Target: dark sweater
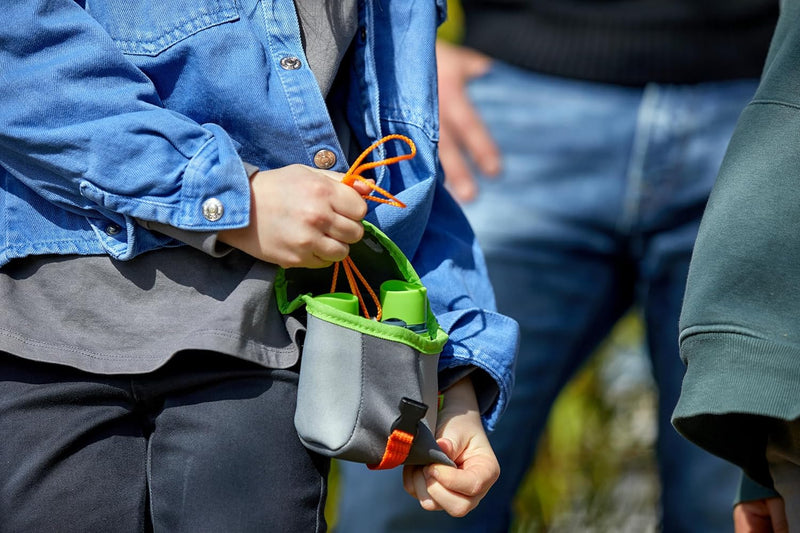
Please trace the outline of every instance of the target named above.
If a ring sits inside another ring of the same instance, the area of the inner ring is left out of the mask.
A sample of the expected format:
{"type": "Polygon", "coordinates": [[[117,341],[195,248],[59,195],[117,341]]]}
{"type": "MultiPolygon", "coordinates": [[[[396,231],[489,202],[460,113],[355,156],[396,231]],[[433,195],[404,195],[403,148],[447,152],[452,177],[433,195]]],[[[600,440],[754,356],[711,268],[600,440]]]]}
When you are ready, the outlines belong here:
{"type": "Polygon", "coordinates": [[[673,423],[682,434],[704,448],[741,466],[752,479],[768,486],[772,483],[765,458],[765,445],[773,424],[800,419],[800,204],[799,174],[800,164],[800,70],[797,63],[800,56],[800,0],[786,0],[758,91],[741,115],[705,211],[692,258],[680,323],[680,350],[687,367],[680,399],[675,409],[673,423]]]}
{"type": "Polygon", "coordinates": [[[693,83],[759,76],[778,15],[779,0],[462,0],[465,18],[465,44],[496,58],[524,68],[554,75],[627,85],[642,85],[648,82],[673,83],[693,83]]]}

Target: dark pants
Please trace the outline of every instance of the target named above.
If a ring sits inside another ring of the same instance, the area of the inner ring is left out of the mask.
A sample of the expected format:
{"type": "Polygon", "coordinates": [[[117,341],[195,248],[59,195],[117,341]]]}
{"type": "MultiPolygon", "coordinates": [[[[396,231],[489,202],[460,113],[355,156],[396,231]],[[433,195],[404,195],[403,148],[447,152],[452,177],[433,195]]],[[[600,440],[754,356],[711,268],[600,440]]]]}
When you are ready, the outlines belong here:
{"type": "Polygon", "coordinates": [[[212,353],[194,352],[180,355],[158,371],[141,375],[96,375],[61,366],[33,362],[0,353],[0,532],[216,532],[325,531],[324,508],[329,461],[306,450],[299,441],[293,426],[298,373],[293,370],[272,370],[212,353]]]}

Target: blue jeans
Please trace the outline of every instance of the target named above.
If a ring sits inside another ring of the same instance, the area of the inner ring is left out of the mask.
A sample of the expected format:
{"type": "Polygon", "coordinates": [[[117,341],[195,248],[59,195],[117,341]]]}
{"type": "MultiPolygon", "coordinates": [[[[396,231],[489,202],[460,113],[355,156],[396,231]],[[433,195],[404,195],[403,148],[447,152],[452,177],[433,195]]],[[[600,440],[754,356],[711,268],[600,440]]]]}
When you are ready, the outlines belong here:
{"type": "Polygon", "coordinates": [[[305,533],[326,530],[323,513],[329,460],[303,448],[293,426],[298,373],[293,369],[275,370],[210,352],[184,352],[153,373],[138,375],[92,375],[68,367],[26,360],[0,352],[0,532],[46,532],[80,533],[133,532],[175,533],[180,532],[236,533],[273,531],[305,533]]]}
{"type": "Polygon", "coordinates": [[[475,511],[461,520],[421,510],[417,502],[403,494],[399,470],[386,473],[369,472],[362,465],[342,464],[342,493],[337,530],[343,533],[395,531],[475,532],[506,531],[509,526],[512,499],[534,457],[536,446],[556,396],[632,304],[641,308],[646,326],[647,344],[659,397],[657,454],[661,483],[663,532],[730,532],[732,502],[739,479],[736,469],[682,439],[670,425],[670,416],[679,395],[684,368],[678,353],[678,321],[689,260],[703,210],[738,115],[756,89],[756,79],[685,86],[649,85],[642,89],[585,82],[539,75],[496,63],[488,74],[472,82],[471,95],[503,154],[503,173],[498,179],[481,179],[478,200],[464,207],[485,251],[500,311],[519,320],[523,332],[512,399],[491,440],[502,469],[501,477],[475,511]]]}

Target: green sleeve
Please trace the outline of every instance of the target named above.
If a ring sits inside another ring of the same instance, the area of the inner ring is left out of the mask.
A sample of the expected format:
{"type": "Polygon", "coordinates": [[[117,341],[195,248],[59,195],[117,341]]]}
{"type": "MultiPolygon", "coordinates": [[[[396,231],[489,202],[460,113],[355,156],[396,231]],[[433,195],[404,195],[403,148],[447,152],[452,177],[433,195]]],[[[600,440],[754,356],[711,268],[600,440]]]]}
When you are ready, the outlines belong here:
{"type": "Polygon", "coordinates": [[[771,420],[793,420],[800,417],[800,281],[800,107],[800,69],[797,62],[800,55],[800,2],[783,2],[783,8],[757,93],[740,117],[705,210],[692,257],[680,322],[680,353],[687,366],[680,398],[673,414],[673,423],[681,434],[707,450],[743,468],[751,478],[767,484],[770,478],[764,450],[771,420]]]}
{"type": "Polygon", "coordinates": [[[754,481],[745,474],[742,473],[739,489],[735,498],[734,505],[742,502],[758,500],[776,497],[781,497],[774,489],[766,487],[765,486],[754,481]]]}

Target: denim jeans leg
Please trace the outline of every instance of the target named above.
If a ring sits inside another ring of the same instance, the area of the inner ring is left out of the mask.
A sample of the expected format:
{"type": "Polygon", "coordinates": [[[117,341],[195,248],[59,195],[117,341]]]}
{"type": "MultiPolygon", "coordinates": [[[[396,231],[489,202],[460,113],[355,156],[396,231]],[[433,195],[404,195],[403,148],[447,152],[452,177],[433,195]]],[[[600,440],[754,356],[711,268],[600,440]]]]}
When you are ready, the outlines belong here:
{"type": "Polygon", "coordinates": [[[703,532],[730,531],[732,506],[739,477],[738,468],[705,452],[678,435],[669,421],[680,392],[685,367],[679,363],[678,324],[688,268],[702,213],[739,114],[755,91],[756,80],[740,80],[684,87],[651,85],[646,89],[649,105],[648,126],[641,126],[641,137],[647,140],[638,167],[641,178],[637,208],[630,218],[633,247],[638,258],[637,295],[645,320],[649,354],[658,391],[658,434],[657,453],[661,484],[662,531],[666,533],[692,531],[703,532]]]}
{"type": "MultiPolygon", "coordinates": [[[[738,469],[731,464],[704,451],[679,435],[671,425],[671,415],[680,393],[684,368],[680,360],[677,341],[679,313],[693,237],[686,244],[682,261],[677,255],[666,260],[665,271],[647,283],[648,293],[643,304],[649,352],[658,393],[656,453],[661,483],[661,520],[663,533],[694,532],[723,532],[731,530],[732,504],[739,478],[738,469]]],[[[683,229],[679,232],[694,235],[697,227],[683,229]]]]}
{"type": "Polygon", "coordinates": [[[503,174],[495,179],[480,179],[479,200],[464,207],[486,253],[500,311],[519,319],[523,334],[512,399],[491,439],[502,468],[501,478],[478,507],[464,519],[451,519],[443,513],[427,513],[402,492],[399,471],[375,475],[356,465],[344,465],[339,532],[506,531],[513,495],[530,462],[554,397],[630,303],[639,303],[645,317],[648,346],[659,393],[657,453],[662,486],[662,531],[730,531],[731,502],[737,481],[734,468],[685,441],[671,428],[669,417],[680,390],[684,369],[678,357],[677,324],[691,250],[703,209],[736,119],[755,89],[754,80],[671,87],[625,88],[547,77],[496,64],[488,74],[472,83],[472,96],[503,154],[503,174]]]}

